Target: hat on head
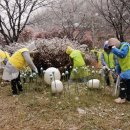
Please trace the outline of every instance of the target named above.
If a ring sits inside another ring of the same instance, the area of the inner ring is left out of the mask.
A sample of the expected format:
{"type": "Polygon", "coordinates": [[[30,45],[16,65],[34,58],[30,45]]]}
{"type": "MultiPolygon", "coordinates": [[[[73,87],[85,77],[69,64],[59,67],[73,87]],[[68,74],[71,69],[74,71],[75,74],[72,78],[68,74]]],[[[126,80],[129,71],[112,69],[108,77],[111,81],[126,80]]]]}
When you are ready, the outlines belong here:
{"type": "Polygon", "coordinates": [[[117,38],[110,38],[108,41],[109,46],[114,46],[112,45],[116,46],[121,43],[120,42],[117,38]]]}
{"type": "Polygon", "coordinates": [[[69,54],[74,50],[74,49],[69,46],[67,46],[66,53],[69,54]]]}

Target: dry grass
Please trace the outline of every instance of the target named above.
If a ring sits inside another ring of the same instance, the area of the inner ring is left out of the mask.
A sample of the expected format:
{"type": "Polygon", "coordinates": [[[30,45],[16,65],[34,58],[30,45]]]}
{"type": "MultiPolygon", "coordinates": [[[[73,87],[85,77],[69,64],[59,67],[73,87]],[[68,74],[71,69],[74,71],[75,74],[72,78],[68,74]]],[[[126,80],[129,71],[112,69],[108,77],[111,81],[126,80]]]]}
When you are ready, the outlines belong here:
{"type": "MultiPolygon", "coordinates": [[[[113,102],[114,97],[112,97],[110,92],[104,91],[104,89],[86,89],[86,86],[83,84],[77,84],[79,88],[79,95],[75,88],[76,84],[73,84],[70,87],[70,94],[67,89],[63,94],[59,95],[52,96],[50,92],[50,88],[43,83],[34,83],[29,85],[27,84],[24,85],[26,91],[22,93],[16,97],[12,97],[10,94],[10,87],[8,86],[0,89],[0,130],[130,130],[130,108],[128,103],[120,105],[113,102]],[[78,110],[81,110],[82,113],[79,113],[78,110]]],[[[67,84],[65,82],[65,87],[68,88],[67,84]]]]}

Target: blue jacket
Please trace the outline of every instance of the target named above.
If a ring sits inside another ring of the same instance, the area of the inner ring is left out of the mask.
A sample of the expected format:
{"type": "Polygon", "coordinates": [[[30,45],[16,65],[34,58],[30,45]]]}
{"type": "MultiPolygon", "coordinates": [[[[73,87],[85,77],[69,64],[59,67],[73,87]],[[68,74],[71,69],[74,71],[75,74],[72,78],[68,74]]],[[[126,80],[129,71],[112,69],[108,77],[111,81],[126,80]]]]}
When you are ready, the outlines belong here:
{"type": "MultiPolygon", "coordinates": [[[[121,50],[117,48],[112,48],[112,52],[118,57],[123,58],[128,54],[129,48],[127,45],[129,45],[130,47],[130,44],[126,42],[122,42],[121,44],[127,44],[121,49],[123,50],[121,50]]],[[[130,70],[124,71],[126,72],[121,72],[120,66],[117,62],[116,69],[117,74],[119,74],[122,79],[130,79],[130,70]]]]}

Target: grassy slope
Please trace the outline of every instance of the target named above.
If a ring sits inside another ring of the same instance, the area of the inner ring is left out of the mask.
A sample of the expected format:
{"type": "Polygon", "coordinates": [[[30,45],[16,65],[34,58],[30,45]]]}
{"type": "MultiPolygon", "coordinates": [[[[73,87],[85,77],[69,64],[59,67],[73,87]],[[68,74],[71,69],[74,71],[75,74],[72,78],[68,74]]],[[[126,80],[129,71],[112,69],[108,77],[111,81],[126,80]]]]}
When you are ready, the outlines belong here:
{"type": "MultiPolygon", "coordinates": [[[[12,97],[10,94],[10,87],[8,86],[0,89],[0,130],[130,130],[130,104],[126,103],[127,104],[115,104],[113,101],[114,97],[111,96],[111,93],[103,89],[95,90],[86,89],[86,86],[83,84],[74,84],[70,86],[71,90],[70,94],[66,88],[66,92],[61,95],[51,96],[49,87],[45,87],[44,83],[38,83],[36,84],[24,85],[25,89],[25,92],[16,97],[12,97]],[[79,114],[77,107],[82,109],[86,112],[83,114],[79,114]],[[75,86],[79,86],[79,95],[75,90],[75,86]]],[[[68,88],[67,84],[65,84],[65,87],[68,88]]]]}

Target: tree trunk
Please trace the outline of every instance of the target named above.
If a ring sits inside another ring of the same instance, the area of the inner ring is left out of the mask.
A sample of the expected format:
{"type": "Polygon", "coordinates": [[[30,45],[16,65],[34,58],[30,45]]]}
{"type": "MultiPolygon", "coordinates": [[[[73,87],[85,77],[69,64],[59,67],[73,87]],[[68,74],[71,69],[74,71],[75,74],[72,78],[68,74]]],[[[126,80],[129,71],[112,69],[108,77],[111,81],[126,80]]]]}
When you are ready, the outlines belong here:
{"type": "Polygon", "coordinates": [[[120,35],[120,41],[123,42],[125,41],[124,36],[124,35],[121,31],[119,35],[120,35]]]}
{"type": "Polygon", "coordinates": [[[119,41],[120,39],[120,37],[118,31],[116,29],[116,36],[119,41]]]}

